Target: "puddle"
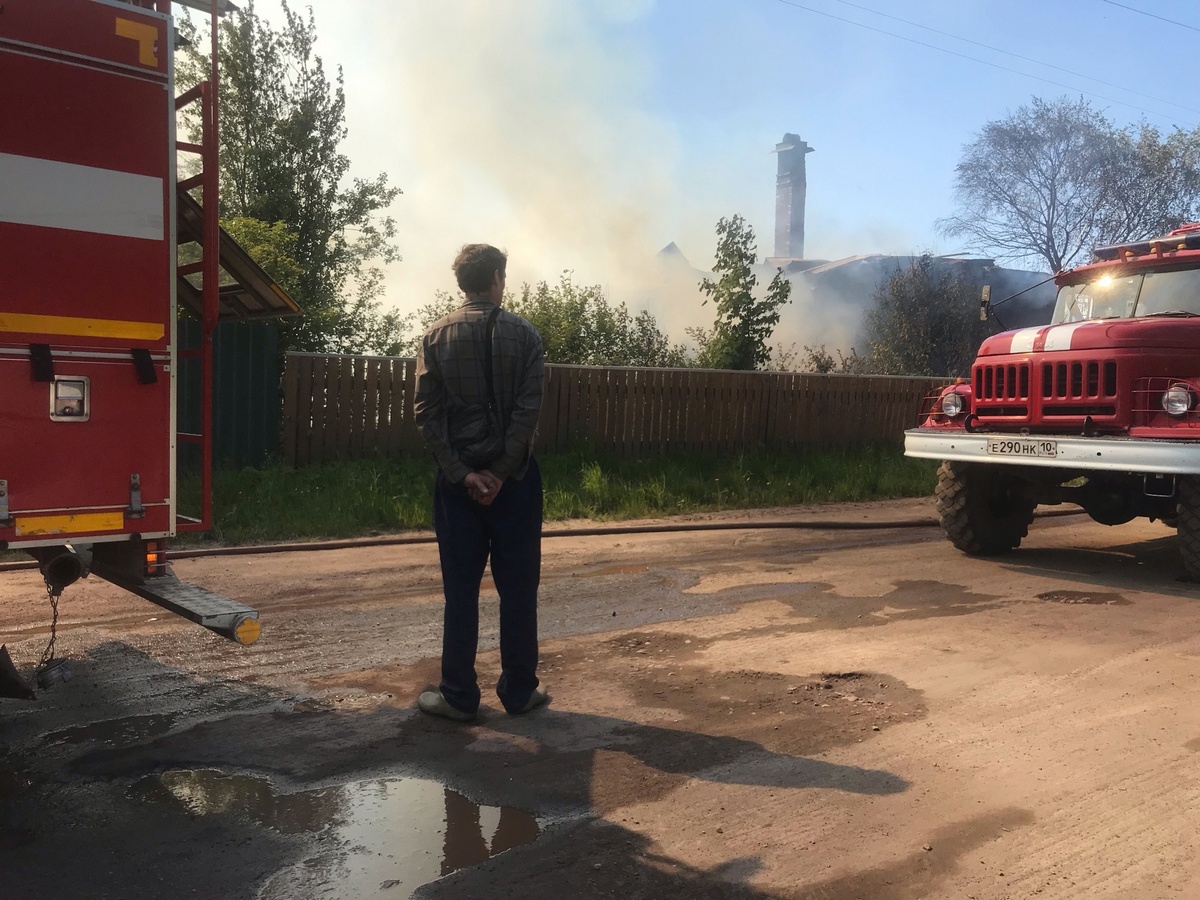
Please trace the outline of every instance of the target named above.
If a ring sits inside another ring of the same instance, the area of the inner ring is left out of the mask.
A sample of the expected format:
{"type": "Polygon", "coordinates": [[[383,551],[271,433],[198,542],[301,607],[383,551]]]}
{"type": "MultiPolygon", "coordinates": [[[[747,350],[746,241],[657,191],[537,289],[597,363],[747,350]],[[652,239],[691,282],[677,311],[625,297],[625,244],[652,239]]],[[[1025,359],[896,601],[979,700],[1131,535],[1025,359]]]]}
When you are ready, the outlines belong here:
{"type": "Polygon", "coordinates": [[[169,732],[175,723],[175,717],[167,715],[137,715],[68,728],[47,734],[43,739],[46,743],[59,743],[78,744],[88,742],[120,746],[141,743],[148,739],[169,732]]]}
{"type": "Polygon", "coordinates": [[[1126,606],[1132,603],[1120,593],[1110,592],[1093,592],[1064,590],[1040,593],[1036,595],[1036,599],[1065,604],[1112,605],[1126,606]]]}
{"type": "Polygon", "coordinates": [[[176,803],[196,815],[224,815],[247,819],[284,834],[313,834],[316,842],[302,861],[271,876],[257,895],[262,900],[290,900],[303,897],[336,896],[341,900],[382,897],[408,898],[418,887],[463,868],[479,864],[509,849],[536,841],[541,831],[537,817],[516,808],[480,806],[436,781],[410,778],[351,783],[289,794],[278,792],[269,780],[208,770],[175,770],[141,780],[134,790],[148,799],[176,803]]]}

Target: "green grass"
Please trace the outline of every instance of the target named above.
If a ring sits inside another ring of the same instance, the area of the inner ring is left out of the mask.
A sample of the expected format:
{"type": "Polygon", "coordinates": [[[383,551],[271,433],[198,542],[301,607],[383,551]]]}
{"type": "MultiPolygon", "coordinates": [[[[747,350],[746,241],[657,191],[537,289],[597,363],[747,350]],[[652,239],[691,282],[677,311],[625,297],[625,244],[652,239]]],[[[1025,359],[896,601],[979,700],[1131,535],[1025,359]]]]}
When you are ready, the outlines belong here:
{"type": "MultiPolygon", "coordinates": [[[[641,460],[574,454],[558,454],[539,458],[544,480],[547,521],[584,517],[608,521],[720,510],[731,510],[826,502],[925,496],[933,491],[936,463],[905,458],[894,446],[865,446],[853,449],[780,453],[757,452],[728,457],[691,454],[641,460]]],[[[181,542],[212,541],[245,543],[315,538],[343,538],[430,527],[434,464],[424,459],[398,463],[356,462],[291,469],[281,466],[214,473],[214,530],[207,536],[189,535],[181,542]]],[[[181,482],[181,497],[199,496],[194,481],[181,482]]]]}

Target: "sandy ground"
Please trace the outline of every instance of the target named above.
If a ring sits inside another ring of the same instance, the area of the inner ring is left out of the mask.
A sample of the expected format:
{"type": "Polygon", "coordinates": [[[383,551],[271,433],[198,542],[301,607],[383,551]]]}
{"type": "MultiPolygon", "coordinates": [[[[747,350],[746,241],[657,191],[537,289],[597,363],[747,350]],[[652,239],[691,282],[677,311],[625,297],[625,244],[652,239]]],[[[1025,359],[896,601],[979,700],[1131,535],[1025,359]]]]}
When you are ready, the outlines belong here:
{"type": "MultiPolygon", "coordinates": [[[[241,649],[94,579],[67,590],[58,642],[76,676],[30,702],[0,700],[0,898],[286,897],[593,898],[1125,898],[1200,897],[1200,708],[1190,697],[1200,663],[1200,589],[1183,579],[1172,532],[1149,522],[1110,528],[1071,518],[1038,521],[1021,551],[993,561],[962,557],[932,527],[888,530],[754,530],[547,539],[541,604],[543,679],[554,700],[526,717],[507,717],[488,688],[497,675],[494,591],[486,584],[479,670],[485,692],[483,718],[469,727],[429,719],[412,710],[414,695],[437,678],[441,605],[434,547],[414,546],[179,561],[178,575],[256,604],[266,624],[261,642],[241,649]]],[[[0,575],[0,635],[21,667],[34,664],[45,642],[49,611],[35,573],[0,575]]],[[[900,520],[931,515],[929,503],[913,501],[765,513],[758,518],[900,520]]]]}

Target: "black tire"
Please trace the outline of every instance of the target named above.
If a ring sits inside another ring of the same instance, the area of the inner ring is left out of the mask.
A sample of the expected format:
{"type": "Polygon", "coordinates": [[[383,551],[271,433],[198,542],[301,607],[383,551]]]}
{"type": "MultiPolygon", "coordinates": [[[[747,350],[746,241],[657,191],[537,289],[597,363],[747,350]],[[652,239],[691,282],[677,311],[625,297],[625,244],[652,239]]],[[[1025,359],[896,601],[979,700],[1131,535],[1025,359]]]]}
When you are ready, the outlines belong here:
{"type": "Polygon", "coordinates": [[[1192,476],[1185,476],[1178,480],[1179,499],[1178,510],[1178,533],[1181,556],[1187,575],[1196,580],[1200,580],[1200,480],[1192,476]]]}
{"type": "Polygon", "coordinates": [[[1005,472],[1002,467],[946,461],[939,467],[936,503],[941,524],[951,543],[962,552],[972,555],[995,555],[1008,552],[1016,548],[1027,534],[1036,504],[1029,486],[1019,478],[1005,472]]]}

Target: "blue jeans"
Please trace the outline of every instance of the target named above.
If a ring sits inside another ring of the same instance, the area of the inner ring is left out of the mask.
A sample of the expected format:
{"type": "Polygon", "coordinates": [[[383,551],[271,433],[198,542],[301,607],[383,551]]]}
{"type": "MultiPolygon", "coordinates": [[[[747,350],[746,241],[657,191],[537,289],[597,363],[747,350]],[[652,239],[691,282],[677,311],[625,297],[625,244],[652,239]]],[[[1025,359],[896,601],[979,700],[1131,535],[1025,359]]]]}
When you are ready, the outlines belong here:
{"type": "Polygon", "coordinates": [[[500,600],[500,643],[502,672],[496,686],[497,695],[507,712],[520,712],[538,685],[537,594],[540,578],[540,557],[543,502],[541,474],[536,462],[531,460],[523,479],[508,478],[490,507],[473,502],[464,485],[449,482],[439,470],[434,490],[434,524],[438,542],[445,597],[441,692],[451,706],[466,712],[475,712],[481,699],[475,667],[479,619],[479,592],[484,570],[490,555],[492,574],[500,600]]]}

